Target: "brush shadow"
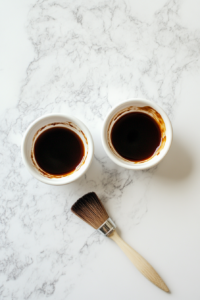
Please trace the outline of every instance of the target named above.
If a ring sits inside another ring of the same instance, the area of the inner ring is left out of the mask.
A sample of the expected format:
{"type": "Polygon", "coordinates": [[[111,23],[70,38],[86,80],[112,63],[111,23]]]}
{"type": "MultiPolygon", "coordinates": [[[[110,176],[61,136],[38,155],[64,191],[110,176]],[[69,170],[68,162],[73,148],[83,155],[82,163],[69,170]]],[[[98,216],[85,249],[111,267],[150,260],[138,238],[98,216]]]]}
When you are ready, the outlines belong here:
{"type": "Polygon", "coordinates": [[[120,237],[122,236],[122,233],[120,229],[117,225],[116,223],[117,228],[116,226],[116,230],[120,237]]]}
{"type": "Polygon", "coordinates": [[[183,144],[178,139],[174,139],[170,148],[169,152],[160,164],[155,175],[161,177],[159,176],[175,181],[180,181],[185,179],[189,176],[192,171],[194,163],[191,154],[185,149],[183,144]]]}

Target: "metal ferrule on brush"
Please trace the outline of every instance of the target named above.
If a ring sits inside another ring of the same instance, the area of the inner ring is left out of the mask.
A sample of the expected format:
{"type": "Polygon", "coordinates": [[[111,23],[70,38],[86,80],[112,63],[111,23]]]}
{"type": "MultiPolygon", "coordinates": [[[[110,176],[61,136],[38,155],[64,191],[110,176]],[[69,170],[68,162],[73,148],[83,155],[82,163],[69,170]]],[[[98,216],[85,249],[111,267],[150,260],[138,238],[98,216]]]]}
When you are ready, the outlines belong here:
{"type": "Polygon", "coordinates": [[[110,235],[112,231],[114,231],[116,227],[115,223],[113,222],[111,218],[108,218],[97,230],[101,233],[106,236],[110,235]]]}

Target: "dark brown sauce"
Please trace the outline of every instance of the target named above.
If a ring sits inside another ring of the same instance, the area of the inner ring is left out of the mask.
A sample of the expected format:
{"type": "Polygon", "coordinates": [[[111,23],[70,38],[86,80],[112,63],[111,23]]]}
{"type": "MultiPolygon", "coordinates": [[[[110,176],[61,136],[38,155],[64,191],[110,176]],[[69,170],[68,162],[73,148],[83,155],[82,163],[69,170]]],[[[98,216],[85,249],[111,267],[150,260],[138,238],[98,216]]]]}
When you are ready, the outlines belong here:
{"type": "Polygon", "coordinates": [[[131,112],[133,113],[128,113],[119,118],[113,126],[111,133],[111,139],[113,146],[120,156],[128,160],[137,162],[147,159],[153,155],[159,146],[161,142],[161,132],[159,127],[157,123],[153,118],[146,114],[141,112],[131,112]]]}
{"type": "Polygon", "coordinates": [[[73,131],[67,128],[61,127],[55,127],[46,130],[40,134],[35,143],[34,148],[34,155],[37,163],[41,169],[50,174],[55,175],[61,175],[68,174],[74,171],[79,164],[82,160],[84,156],[84,146],[82,141],[80,137],[73,131]]]}

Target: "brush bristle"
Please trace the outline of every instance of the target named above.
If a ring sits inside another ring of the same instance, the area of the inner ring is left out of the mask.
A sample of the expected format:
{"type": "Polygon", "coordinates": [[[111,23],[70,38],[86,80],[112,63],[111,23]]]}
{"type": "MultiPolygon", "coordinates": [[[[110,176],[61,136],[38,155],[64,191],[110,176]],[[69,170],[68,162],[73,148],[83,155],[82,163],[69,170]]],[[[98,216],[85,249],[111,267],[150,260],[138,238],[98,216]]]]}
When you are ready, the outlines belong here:
{"type": "Polygon", "coordinates": [[[103,205],[96,194],[94,192],[90,192],[79,199],[75,202],[71,208],[71,211],[75,214],[80,218],[96,229],[98,229],[109,217],[103,205]]]}

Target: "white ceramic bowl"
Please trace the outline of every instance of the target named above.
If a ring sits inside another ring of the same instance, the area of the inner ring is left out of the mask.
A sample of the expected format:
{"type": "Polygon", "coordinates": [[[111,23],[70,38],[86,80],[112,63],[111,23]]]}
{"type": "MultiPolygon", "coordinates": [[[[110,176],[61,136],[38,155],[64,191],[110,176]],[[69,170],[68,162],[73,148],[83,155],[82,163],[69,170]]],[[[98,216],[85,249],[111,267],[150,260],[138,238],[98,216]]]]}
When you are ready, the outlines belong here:
{"type": "Polygon", "coordinates": [[[25,165],[31,174],[36,178],[44,183],[54,185],[62,185],[67,184],[76,180],[86,172],[90,165],[92,160],[94,151],[93,140],[89,131],[85,125],[79,120],[73,116],[69,116],[64,114],[49,114],[41,117],[34,121],[27,129],[23,137],[21,149],[22,158],[25,165]],[[85,150],[85,154],[80,165],[76,169],[76,170],[68,175],[52,176],[45,175],[40,171],[42,171],[34,158],[33,151],[34,143],[38,136],[45,130],[53,126],[62,126],[70,129],[74,131],[81,139],[84,145],[85,150]]]}
{"type": "Polygon", "coordinates": [[[173,133],[171,123],[168,117],[161,107],[155,103],[151,101],[143,99],[129,99],[113,107],[106,117],[103,124],[102,133],[102,143],[105,150],[110,159],[118,165],[127,169],[140,170],[147,169],[152,167],[159,163],[165,156],[169,150],[170,146],[171,146],[173,133]],[[131,111],[140,111],[148,114],[154,117],[154,118],[160,126],[162,122],[162,128],[161,132],[162,136],[162,141],[160,146],[152,157],[144,161],[140,162],[133,162],[125,159],[118,154],[114,148],[112,144],[110,135],[112,127],[117,120],[123,115],[131,111]],[[150,108],[148,112],[147,106],[150,108]]]}

